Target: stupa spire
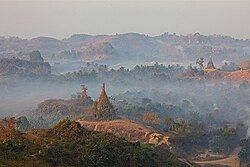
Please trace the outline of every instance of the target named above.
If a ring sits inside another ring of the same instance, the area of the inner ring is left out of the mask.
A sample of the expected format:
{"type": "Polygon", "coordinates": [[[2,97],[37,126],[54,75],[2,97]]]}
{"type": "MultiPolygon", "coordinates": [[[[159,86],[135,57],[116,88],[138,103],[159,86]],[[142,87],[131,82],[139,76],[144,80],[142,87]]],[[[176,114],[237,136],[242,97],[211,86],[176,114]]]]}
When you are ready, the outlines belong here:
{"type": "Polygon", "coordinates": [[[208,63],[206,69],[215,69],[215,67],[212,60],[212,56],[211,55],[208,63]]]}
{"type": "Polygon", "coordinates": [[[110,102],[109,101],[109,100],[105,90],[105,83],[103,83],[101,91],[98,102],[99,105],[103,105],[110,102]]]}
{"type": "Polygon", "coordinates": [[[116,114],[116,113],[112,104],[109,100],[109,99],[106,93],[105,87],[105,83],[103,83],[102,86],[100,94],[98,101],[97,101],[93,104],[93,108],[95,111],[96,112],[95,115],[96,118],[105,119],[111,119],[115,118],[116,114]]]}
{"type": "Polygon", "coordinates": [[[88,90],[86,86],[84,85],[80,85],[82,86],[82,90],[81,95],[82,100],[87,100],[88,98],[87,90],[88,90]]]}

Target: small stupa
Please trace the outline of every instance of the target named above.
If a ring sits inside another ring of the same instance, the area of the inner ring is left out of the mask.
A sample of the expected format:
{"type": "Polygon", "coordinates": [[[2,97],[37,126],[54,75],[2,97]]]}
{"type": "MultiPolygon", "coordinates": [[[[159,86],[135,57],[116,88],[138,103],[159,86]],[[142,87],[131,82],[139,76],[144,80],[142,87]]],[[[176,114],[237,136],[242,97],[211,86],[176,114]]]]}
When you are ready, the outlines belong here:
{"type": "Polygon", "coordinates": [[[85,85],[81,85],[82,87],[81,95],[77,98],[81,101],[80,102],[86,105],[92,105],[93,103],[93,101],[90,96],[88,96],[87,90],[88,90],[86,86],[85,85]]]}
{"type": "Polygon", "coordinates": [[[208,63],[206,69],[216,69],[213,63],[211,55],[208,63]]]}
{"type": "Polygon", "coordinates": [[[88,99],[87,89],[88,90],[86,86],[84,85],[80,85],[82,86],[81,98],[84,102],[85,101],[88,99]]]}

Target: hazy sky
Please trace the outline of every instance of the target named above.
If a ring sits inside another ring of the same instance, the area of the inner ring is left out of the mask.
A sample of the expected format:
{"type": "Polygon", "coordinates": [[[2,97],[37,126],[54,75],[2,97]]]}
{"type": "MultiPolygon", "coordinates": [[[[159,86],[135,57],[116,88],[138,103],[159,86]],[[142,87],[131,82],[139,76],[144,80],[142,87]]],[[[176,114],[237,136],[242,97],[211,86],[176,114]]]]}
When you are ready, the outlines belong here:
{"type": "Polygon", "coordinates": [[[61,1],[57,0],[52,1],[40,1],[36,0],[30,1],[24,1],[20,0],[16,1],[0,1],[0,36],[17,36],[25,38],[30,38],[40,36],[46,36],[55,37],[61,39],[77,33],[96,34],[109,34],[133,32],[137,32],[152,35],[158,35],[167,32],[182,34],[186,34],[195,32],[199,32],[203,34],[221,34],[230,35],[237,38],[250,38],[250,0],[240,1],[232,1],[222,0],[218,2],[201,0],[192,1],[188,0],[182,1],[146,1],[142,0],[132,1],[103,1],[71,1],[67,0],[61,1]]]}

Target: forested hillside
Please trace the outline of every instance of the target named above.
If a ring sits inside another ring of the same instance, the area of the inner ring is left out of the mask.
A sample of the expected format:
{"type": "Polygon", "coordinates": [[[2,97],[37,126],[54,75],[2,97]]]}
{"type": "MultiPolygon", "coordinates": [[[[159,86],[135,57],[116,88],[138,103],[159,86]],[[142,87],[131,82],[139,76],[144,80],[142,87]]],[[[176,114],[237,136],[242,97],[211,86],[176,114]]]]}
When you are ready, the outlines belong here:
{"type": "Polygon", "coordinates": [[[81,34],[72,35],[71,37],[61,40],[45,37],[41,37],[30,39],[21,39],[17,37],[11,37],[7,38],[3,37],[0,38],[0,57],[25,57],[27,53],[33,50],[39,50],[45,56],[46,60],[55,62],[66,61],[97,61],[112,65],[122,64],[128,67],[132,65],[147,63],[154,61],[165,63],[173,63],[188,64],[200,57],[209,58],[209,56],[214,55],[214,60],[217,64],[224,60],[231,61],[238,63],[240,60],[249,59],[250,55],[250,40],[243,40],[235,39],[229,36],[215,35],[204,36],[198,33],[186,35],[187,36],[166,33],[159,36],[152,37],[147,35],[134,33],[126,33],[128,34],[104,35],[96,35],[96,36],[81,34]]]}

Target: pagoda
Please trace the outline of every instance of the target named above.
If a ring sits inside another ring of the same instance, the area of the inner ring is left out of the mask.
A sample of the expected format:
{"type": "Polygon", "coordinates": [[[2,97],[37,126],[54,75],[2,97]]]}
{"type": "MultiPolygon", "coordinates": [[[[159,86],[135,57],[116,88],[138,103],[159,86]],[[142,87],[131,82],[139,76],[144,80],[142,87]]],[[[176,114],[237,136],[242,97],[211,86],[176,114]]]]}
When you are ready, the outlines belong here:
{"type": "Polygon", "coordinates": [[[93,107],[93,108],[95,112],[95,117],[99,119],[110,119],[114,118],[116,114],[114,113],[116,113],[113,106],[111,102],[110,102],[105,90],[105,83],[103,83],[101,90],[100,95],[98,100],[94,102],[93,107]]]}
{"type": "Polygon", "coordinates": [[[110,104],[110,102],[106,93],[105,88],[105,83],[103,83],[101,91],[98,102],[97,109],[100,110],[104,107],[103,106],[110,104]]]}
{"type": "Polygon", "coordinates": [[[213,63],[211,55],[208,63],[206,69],[216,69],[213,63]]]}
{"type": "Polygon", "coordinates": [[[80,98],[84,101],[86,101],[88,99],[87,90],[88,90],[86,86],[85,85],[81,85],[82,87],[81,97],[80,98]]]}
{"type": "Polygon", "coordinates": [[[88,90],[86,86],[85,85],[81,85],[82,87],[81,95],[77,98],[81,101],[81,103],[88,105],[92,105],[93,103],[93,101],[90,96],[88,96],[87,90],[88,90]]]}

